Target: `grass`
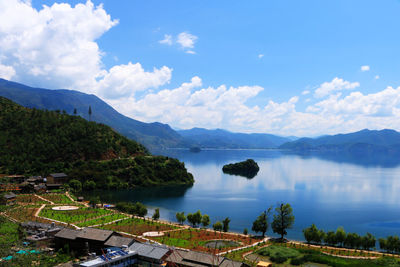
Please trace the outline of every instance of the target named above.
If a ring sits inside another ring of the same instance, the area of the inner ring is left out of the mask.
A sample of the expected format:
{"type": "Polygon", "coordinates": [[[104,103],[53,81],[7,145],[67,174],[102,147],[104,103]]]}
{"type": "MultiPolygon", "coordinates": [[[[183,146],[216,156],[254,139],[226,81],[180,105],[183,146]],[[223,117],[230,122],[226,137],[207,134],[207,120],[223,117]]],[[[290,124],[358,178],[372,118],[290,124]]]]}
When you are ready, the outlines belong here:
{"type": "Polygon", "coordinates": [[[119,231],[124,232],[135,235],[141,235],[146,232],[153,231],[163,231],[177,229],[177,227],[171,225],[165,224],[155,221],[146,220],[137,218],[132,218],[124,220],[108,225],[102,227],[102,228],[115,231],[119,231]]]}
{"type": "Polygon", "coordinates": [[[61,211],[56,211],[51,209],[51,207],[47,207],[41,211],[40,216],[51,219],[67,223],[80,223],[84,222],[89,221],[98,217],[104,216],[112,213],[113,212],[105,209],[83,208],[81,208],[77,210],[61,211]]]}
{"type": "Polygon", "coordinates": [[[161,243],[173,246],[196,250],[199,251],[212,252],[216,251],[220,252],[222,251],[226,251],[233,248],[251,244],[257,242],[258,240],[243,236],[230,233],[226,233],[209,231],[204,229],[186,229],[182,230],[166,233],[163,237],[157,237],[151,238],[161,243]],[[218,249],[213,248],[209,248],[204,245],[210,240],[232,240],[238,242],[238,245],[234,246],[235,245],[230,246],[222,247],[218,249]],[[185,242],[180,241],[185,239],[185,242]]]}
{"type": "Polygon", "coordinates": [[[53,202],[56,204],[70,204],[74,203],[73,201],[64,194],[45,194],[40,196],[43,197],[43,198],[53,202]]]}
{"type": "Polygon", "coordinates": [[[4,217],[0,216],[0,257],[8,256],[8,252],[12,246],[16,244],[19,240],[18,224],[12,222],[8,220],[4,217]]]}
{"type": "Polygon", "coordinates": [[[45,201],[34,195],[30,194],[18,194],[17,197],[17,201],[18,203],[27,204],[49,204],[49,202],[45,201]]]}
{"type": "Polygon", "coordinates": [[[127,218],[127,216],[119,213],[115,213],[113,214],[107,215],[103,217],[97,218],[76,224],[80,227],[85,227],[102,224],[108,223],[119,219],[127,218]]]}

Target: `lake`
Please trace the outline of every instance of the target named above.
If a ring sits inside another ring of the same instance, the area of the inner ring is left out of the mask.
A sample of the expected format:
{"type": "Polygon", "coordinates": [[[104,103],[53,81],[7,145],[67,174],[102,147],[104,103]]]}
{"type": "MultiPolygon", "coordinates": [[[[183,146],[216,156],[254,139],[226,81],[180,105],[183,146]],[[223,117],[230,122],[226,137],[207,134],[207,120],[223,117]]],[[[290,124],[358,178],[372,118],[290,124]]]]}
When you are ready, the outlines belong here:
{"type": "MultiPolygon", "coordinates": [[[[347,232],[356,232],[363,235],[368,231],[377,237],[400,234],[400,160],[380,155],[357,155],[315,154],[298,155],[276,150],[204,150],[198,153],[193,153],[186,150],[174,150],[170,149],[156,153],[178,158],[182,161],[195,178],[195,183],[191,188],[179,187],[155,188],[113,192],[96,192],[111,201],[141,201],[151,208],[160,207],[161,218],[175,221],[175,213],[179,211],[194,212],[198,210],[209,215],[213,223],[226,217],[231,218],[230,229],[239,232],[246,228],[251,229],[252,223],[262,211],[281,202],[290,203],[293,208],[295,219],[294,227],[288,231],[288,239],[303,240],[302,230],[313,223],[325,230],[335,230],[339,226],[343,226],[347,232]],[[258,163],[260,170],[255,178],[249,179],[244,177],[228,175],[222,172],[222,165],[248,159],[252,158],[258,163]]],[[[277,236],[269,229],[267,235],[277,236]]]]}

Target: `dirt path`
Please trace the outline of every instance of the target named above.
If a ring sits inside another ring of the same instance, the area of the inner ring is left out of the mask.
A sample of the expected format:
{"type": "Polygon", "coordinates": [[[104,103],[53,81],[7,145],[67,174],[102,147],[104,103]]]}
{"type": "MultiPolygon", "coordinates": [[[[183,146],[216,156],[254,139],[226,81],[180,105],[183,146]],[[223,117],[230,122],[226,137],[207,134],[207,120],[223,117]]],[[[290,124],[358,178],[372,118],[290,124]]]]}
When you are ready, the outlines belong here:
{"type": "Polygon", "coordinates": [[[38,195],[36,194],[33,195],[44,201],[48,202],[52,205],[56,204],[55,203],[38,195]]]}

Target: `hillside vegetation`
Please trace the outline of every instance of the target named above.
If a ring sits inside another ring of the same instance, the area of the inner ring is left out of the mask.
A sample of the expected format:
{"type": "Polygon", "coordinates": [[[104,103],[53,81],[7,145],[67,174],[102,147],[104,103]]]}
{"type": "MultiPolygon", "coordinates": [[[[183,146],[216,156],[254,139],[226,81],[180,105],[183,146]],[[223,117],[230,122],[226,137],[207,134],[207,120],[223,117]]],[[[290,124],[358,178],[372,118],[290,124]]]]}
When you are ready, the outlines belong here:
{"type": "Polygon", "coordinates": [[[109,105],[96,96],[72,90],[53,90],[31,87],[21,84],[5,80],[0,78],[0,95],[9,99],[25,107],[46,110],[65,110],[67,114],[73,115],[75,108],[78,115],[89,120],[88,110],[90,105],[92,111],[91,120],[99,123],[103,123],[110,126],[118,132],[130,139],[139,142],[150,149],[158,149],[168,147],[188,147],[182,137],[168,125],[157,122],[151,123],[146,123],[126,117],[118,112],[109,105]]]}
{"type": "Polygon", "coordinates": [[[87,121],[79,116],[72,116],[58,112],[38,110],[25,108],[5,98],[0,97],[0,173],[36,175],[46,175],[53,172],[65,172],[74,178],[78,178],[82,181],[91,180],[100,186],[112,184],[126,187],[138,185],[170,184],[176,182],[180,184],[193,184],[193,176],[186,171],[185,165],[177,160],[164,157],[155,157],[150,155],[144,146],[117,133],[105,125],[87,121]]]}

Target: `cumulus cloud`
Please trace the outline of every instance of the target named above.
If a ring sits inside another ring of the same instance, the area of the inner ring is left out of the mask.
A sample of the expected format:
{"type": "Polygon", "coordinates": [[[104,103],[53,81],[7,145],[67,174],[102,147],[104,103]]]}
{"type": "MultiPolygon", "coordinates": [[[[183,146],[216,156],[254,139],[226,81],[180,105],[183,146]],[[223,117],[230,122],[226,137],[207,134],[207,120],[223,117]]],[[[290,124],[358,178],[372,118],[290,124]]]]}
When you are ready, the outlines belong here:
{"type": "Polygon", "coordinates": [[[105,69],[101,59],[104,54],[100,49],[96,40],[119,22],[112,18],[104,9],[102,5],[96,6],[89,0],[84,4],[80,3],[74,6],[64,3],[56,3],[51,6],[44,5],[41,10],[37,10],[31,6],[30,1],[9,0],[0,2],[0,76],[33,85],[54,88],[62,88],[75,89],[86,92],[99,94],[104,97],[111,97],[124,96],[138,90],[143,90],[149,87],[155,88],[169,82],[172,70],[164,66],[149,72],[144,71],[139,63],[115,66],[110,69],[105,69]]]}
{"type": "Polygon", "coordinates": [[[302,93],[302,95],[306,95],[310,94],[310,91],[308,90],[304,90],[302,93]]]}
{"type": "Polygon", "coordinates": [[[380,79],[380,77],[381,76],[377,75],[373,78],[376,80],[380,79]]]}
{"type": "Polygon", "coordinates": [[[330,94],[335,91],[347,90],[351,90],[356,88],[360,86],[359,82],[349,82],[337,77],[336,77],[330,82],[325,82],[320,85],[315,91],[314,96],[317,98],[321,98],[326,96],[330,94]]]}
{"type": "Polygon", "coordinates": [[[198,39],[198,37],[194,35],[187,32],[180,32],[174,39],[172,35],[166,34],[164,35],[164,39],[160,40],[159,43],[172,46],[170,45],[177,44],[183,51],[184,49],[185,53],[191,54],[195,54],[197,53],[193,50],[194,48],[195,43],[198,39]]]}
{"type": "Polygon", "coordinates": [[[361,66],[361,71],[364,72],[369,71],[370,70],[370,66],[366,65],[362,65],[364,66],[361,66]]]}
{"type": "Polygon", "coordinates": [[[264,57],[264,54],[259,54],[258,57],[260,59],[264,57]]]}

